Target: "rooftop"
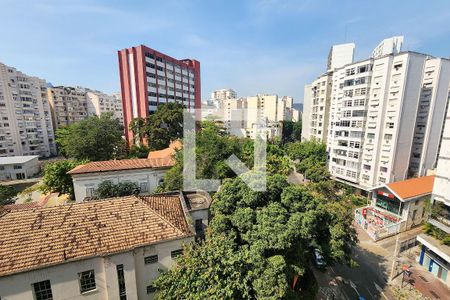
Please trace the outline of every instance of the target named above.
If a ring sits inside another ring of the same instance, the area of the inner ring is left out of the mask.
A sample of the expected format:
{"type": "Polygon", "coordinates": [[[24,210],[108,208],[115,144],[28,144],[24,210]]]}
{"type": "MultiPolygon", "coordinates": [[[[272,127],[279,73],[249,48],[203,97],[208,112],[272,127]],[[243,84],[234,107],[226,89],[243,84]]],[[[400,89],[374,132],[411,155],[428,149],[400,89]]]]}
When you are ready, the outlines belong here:
{"type": "Polygon", "coordinates": [[[159,195],[138,198],[133,196],[77,203],[46,208],[34,208],[0,212],[0,227],[2,231],[0,238],[0,277],[12,274],[92,257],[108,255],[131,250],[140,247],[165,241],[193,236],[187,221],[180,196],[159,195]]]}
{"type": "Polygon", "coordinates": [[[82,165],[80,165],[69,171],[68,174],[74,175],[75,174],[82,174],[102,172],[116,171],[127,170],[142,169],[155,168],[155,169],[172,167],[175,163],[172,157],[167,157],[163,158],[139,159],[130,159],[116,160],[102,161],[92,162],[82,165]]]}
{"type": "Polygon", "coordinates": [[[14,156],[10,157],[0,157],[0,165],[15,164],[20,164],[25,163],[39,157],[40,156],[14,156]]]}
{"type": "Polygon", "coordinates": [[[149,152],[148,157],[148,159],[157,158],[171,158],[176,152],[176,151],[181,149],[182,148],[182,144],[181,141],[177,140],[172,142],[171,143],[168,148],[163,149],[161,150],[153,151],[149,152]]]}
{"type": "Polygon", "coordinates": [[[390,183],[386,185],[393,192],[402,199],[404,200],[429,194],[432,194],[435,176],[425,176],[417,178],[412,178],[407,180],[390,183]]]}

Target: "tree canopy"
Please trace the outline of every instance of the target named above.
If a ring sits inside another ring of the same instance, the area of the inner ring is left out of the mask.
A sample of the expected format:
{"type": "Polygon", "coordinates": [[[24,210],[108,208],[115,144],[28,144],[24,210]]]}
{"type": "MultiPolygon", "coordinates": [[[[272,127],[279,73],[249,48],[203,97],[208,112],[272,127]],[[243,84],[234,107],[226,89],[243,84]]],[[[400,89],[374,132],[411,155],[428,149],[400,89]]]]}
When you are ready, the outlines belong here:
{"type": "Polygon", "coordinates": [[[129,128],[133,133],[136,144],[142,144],[146,139],[150,150],[160,150],[166,148],[170,145],[170,142],[182,138],[183,132],[183,112],[184,106],[179,103],[163,103],[158,106],[156,111],[145,119],[143,118],[136,118],[131,121],[129,125],[129,128]]]}
{"type": "Polygon", "coordinates": [[[69,160],[61,160],[46,165],[44,170],[44,174],[42,182],[41,189],[44,192],[57,192],[63,194],[69,194],[73,199],[74,195],[72,176],[66,173],[78,165],[88,162],[87,161],[69,160]]]}
{"type": "Polygon", "coordinates": [[[344,200],[337,197],[329,199],[318,193],[318,187],[313,184],[309,187],[288,185],[285,176],[277,174],[267,177],[267,192],[257,192],[252,190],[239,178],[225,180],[219,192],[215,194],[211,210],[213,216],[205,242],[200,244],[187,246],[183,255],[178,259],[177,264],[173,269],[163,273],[154,284],[159,288],[158,299],[177,299],[181,298],[210,299],[296,299],[297,295],[291,287],[295,276],[301,276],[305,271],[311,246],[320,248],[329,263],[338,262],[349,262],[351,249],[356,244],[356,235],[351,225],[351,211],[344,200]]]}
{"type": "Polygon", "coordinates": [[[66,127],[58,128],[56,132],[56,140],[60,153],[66,157],[81,160],[100,161],[120,158],[125,155],[125,142],[122,137],[123,133],[123,129],[122,125],[118,119],[114,118],[112,113],[105,113],[99,116],[93,116],[81,121],[70,125],[66,127]]]}
{"type": "Polygon", "coordinates": [[[134,182],[120,182],[116,184],[109,180],[107,180],[100,183],[95,191],[93,199],[100,199],[116,197],[120,197],[139,194],[140,190],[139,186],[134,182]]]}
{"type": "Polygon", "coordinates": [[[0,184],[0,205],[12,204],[14,202],[13,198],[17,195],[17,191],[14,187],[0,184]]]}
{"type": "Polygon", "coordinates": [[[282,142],[285,143],[291,142],[300,141],[301,137],[302,125],[301,121],[297,122],[289,121],[282,121],[282,142]]]}

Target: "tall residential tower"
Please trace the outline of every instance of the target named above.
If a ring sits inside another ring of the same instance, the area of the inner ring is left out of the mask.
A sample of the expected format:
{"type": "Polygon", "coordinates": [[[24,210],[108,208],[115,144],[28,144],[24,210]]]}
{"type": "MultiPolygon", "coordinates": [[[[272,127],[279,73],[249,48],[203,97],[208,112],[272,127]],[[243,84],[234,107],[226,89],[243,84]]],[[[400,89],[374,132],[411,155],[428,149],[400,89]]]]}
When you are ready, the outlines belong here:
{"type": "MultiPolygon", "coordinates": [[[[129,128],[129,124],[133,119],[138,117],[145,118],[156,111],[158,105],[162,103],[176,102],[181,103],[189,110],[201,108],[201,92],[200,69],[200,62],[193,59],[186,59],[178,60],[148,47],[141,45],[134,47],[125,49],[118,51],[120,78],[124,125],[126,133],[125,135],[128,142],[133,144],[133,135],[129,128]]],[[[200,119],[199,114],[196,118],[200,119]]]]}

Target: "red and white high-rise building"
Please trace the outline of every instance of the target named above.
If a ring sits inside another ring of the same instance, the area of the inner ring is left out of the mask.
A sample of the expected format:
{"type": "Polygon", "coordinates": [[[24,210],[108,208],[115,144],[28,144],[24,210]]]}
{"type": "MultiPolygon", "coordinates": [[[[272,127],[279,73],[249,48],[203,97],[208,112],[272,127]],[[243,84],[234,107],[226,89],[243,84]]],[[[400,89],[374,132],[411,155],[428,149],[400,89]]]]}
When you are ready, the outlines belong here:
{"type": "Polygon", "coordinates": [[[123,115],[126,139],[129,143],[133,143],[133,135],[129,128],[129,123],[135,118],[140,117],[145,118],[154,112],[159,104],[173,102],[181,103],[190,110],[201,108],[201,92],[200,69],[200,62],[193,59],[186,59],[178,60],[148,47],[142,45],[118,51],[120,79],[123,108],[123,115]]]}

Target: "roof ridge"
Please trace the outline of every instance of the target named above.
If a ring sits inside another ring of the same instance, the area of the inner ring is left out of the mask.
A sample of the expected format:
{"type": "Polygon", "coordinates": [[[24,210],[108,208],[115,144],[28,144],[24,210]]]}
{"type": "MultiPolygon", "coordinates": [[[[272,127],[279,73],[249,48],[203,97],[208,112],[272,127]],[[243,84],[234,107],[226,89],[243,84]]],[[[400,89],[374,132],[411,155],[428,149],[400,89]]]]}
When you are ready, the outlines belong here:
{"type": "MultiPolygon", "coordinates": [[[[162,215],[158,212],[152,207],[150,206],[149,201],[146,197],[151,197],[149,196],[144,196],[142,197],[136,197],[146,204],[156,215],[171,225],[171,227],[175,228],[179,233],[184,234],[186,233],[178,227],[171,221],[164,216],[162,215]]],[[[187,225],[186,219],[184,213],[183,215],[183,219],[186,223],[187,225]]],[[[175,197],[178,198],[178,201],[181,201],[180,197],[175,197]]],[[[165,196],[168,197],[174,197],[171,195],[169,196],[165,196]]],[[[182,206],[181,203],[179,203],[181,207],[182,210],[182,206]]],[[[159,197],[161,197],[160,195],[159,197]]]]}

